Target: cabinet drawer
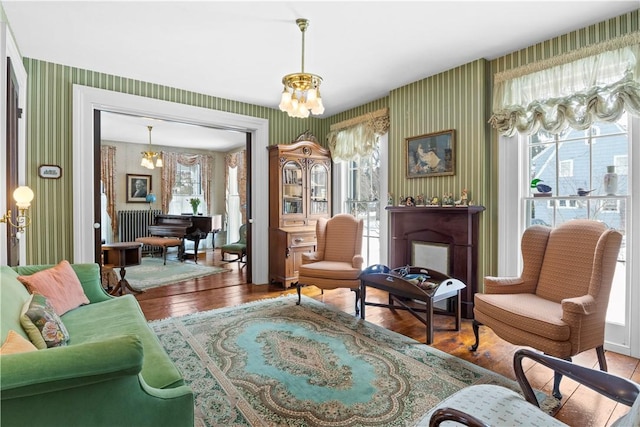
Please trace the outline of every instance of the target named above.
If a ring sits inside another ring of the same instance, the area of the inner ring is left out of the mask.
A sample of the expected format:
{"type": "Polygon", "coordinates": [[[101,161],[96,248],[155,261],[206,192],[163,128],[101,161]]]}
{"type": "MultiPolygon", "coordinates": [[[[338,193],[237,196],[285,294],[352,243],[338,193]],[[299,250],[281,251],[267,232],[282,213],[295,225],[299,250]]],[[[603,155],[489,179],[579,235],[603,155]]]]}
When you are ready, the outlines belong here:
{"type": "Polygon", "coordinates": [[[287,234],[288,238],[287,246],[289,247],[316,246],[316,237],[314,231],[310,231],[308,232],[292,232],[287,234]]]}

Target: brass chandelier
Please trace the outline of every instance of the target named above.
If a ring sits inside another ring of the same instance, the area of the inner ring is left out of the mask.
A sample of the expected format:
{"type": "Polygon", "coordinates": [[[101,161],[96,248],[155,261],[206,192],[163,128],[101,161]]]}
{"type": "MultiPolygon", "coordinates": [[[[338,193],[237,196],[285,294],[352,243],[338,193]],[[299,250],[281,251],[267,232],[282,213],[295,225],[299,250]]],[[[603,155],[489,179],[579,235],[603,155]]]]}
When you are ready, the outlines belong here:
{"type": "Polygon", "coordinates": [[[285,75],[282,80],[284,88],[279,106],[281,111],[286,111],[290,117],[307,118],[310,113],[315,115],[324,113],[324,108],[319,89],[323,78],[317,75],[304,72],[305,32],[308,27],[309,23],[307,19],[299,18],[296,22],[302,34],[302,55],[301,72],[285,75]]]}
{"type": "Polygon", "coordinates": [[[163,167],[163,161],[160,156],[160,153],[152,151],[151,142],[151,136],[152,126],[147,126],[149,133],[149,151],[145,151],[141,152],[142,156],[141,164],[140,165],[149,169],[153,169],[156,167],[163,167]]]}

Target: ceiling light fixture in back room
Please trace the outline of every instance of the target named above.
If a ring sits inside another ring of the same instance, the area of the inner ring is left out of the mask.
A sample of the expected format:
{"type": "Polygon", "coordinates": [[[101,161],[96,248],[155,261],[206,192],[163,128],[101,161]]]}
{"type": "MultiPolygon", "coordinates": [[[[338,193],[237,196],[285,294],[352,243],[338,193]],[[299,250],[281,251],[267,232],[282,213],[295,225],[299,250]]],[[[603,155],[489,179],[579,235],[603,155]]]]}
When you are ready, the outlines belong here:
{"type": "Polygon", "coordinates": [[[151,142],[151,136],[152,126],[147,126],[149,133],[149,151],[145,151],[141,152],[142,156],[141,164],[140,165],[149,169],[153,169],[156,167],[163,167],[163,161],[161,157],[160,158],[160,153],[152,151],[151,142]]]}
{"type": "Polygon", "coordinates": [[[316,115],[324,113],[324,108],[319,89],[323,78],[317,75],[304,72],[305,32],[308,27],[309,23],[307,19],[299,18],[296,22],[302,33],[302,59],[301,72],[285,75],[282,80],[284,88],[279,106],[281,111],[286,111],[290,117],[307,118],[310,113],[316,115]]]}

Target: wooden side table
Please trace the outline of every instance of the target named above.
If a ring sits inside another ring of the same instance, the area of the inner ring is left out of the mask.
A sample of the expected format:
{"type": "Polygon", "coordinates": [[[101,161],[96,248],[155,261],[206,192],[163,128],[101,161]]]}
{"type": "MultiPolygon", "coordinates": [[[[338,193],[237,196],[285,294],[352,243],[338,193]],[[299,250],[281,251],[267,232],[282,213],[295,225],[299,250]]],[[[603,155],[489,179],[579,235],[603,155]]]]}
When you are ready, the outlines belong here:
{"type": "Polygon", "coordinates": [[[360,276],[361,283],[360,288],[360,313],[361,319],[365,319],[365,305],[405,310],[426,325],[426,344],[432,344],[434,332],[433,321],[433,313],[455,316],[455,330],[460,331],[461,315],[461,304],[460,293],[466,286],[463,282],[431,269],[427,269],[420,267],[407,267],[407,274],[427,274],[430,282],[438,286],[432,289],[425,289],[406,280],[394,270],[383,270],[384,266],[375,265],[365,269],[360,276]],[[366,301],[366,287],[382,290],[388,292],[389,304],[384,304],[366,301]],[[433,303],[453,299],[455,303],[451,304],[452,311],[435,308],[433,303]]]}
{"type": "Polygon", "coordinates": [[[142,292],[134,290],[125,278],[126,272],[126,267],[140,265],[142,256],[142,248],[143,244],[138,242],[118,242],[120,243],[102,244],[103,258],[103,263],[105,267],[120,268],[120,279],[116,286],[110,293],[112,295],[124,295],[127,289],[133,293],[138,293],[142,292]]]}

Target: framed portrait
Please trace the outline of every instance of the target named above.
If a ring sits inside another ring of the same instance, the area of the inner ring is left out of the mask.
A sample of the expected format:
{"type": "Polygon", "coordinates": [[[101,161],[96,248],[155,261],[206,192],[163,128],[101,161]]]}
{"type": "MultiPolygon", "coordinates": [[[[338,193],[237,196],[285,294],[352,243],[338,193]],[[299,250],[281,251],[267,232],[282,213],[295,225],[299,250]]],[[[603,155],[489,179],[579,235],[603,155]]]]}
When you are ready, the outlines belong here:
{"type": "Polygon", "coordinates": [[[431,177],[436,176],[455,175],[455,130],[447,130],[428,134],[406,138],[406,172],[407,178],[431,177]]]}
{"type": "Polygon", "coordinates": [[[127,202],[146,202],[146,198],[147,194],[151,191],[151,183],[152,175],[143,175],[127,174],[126,188],[127,198],[127,202]]]}

